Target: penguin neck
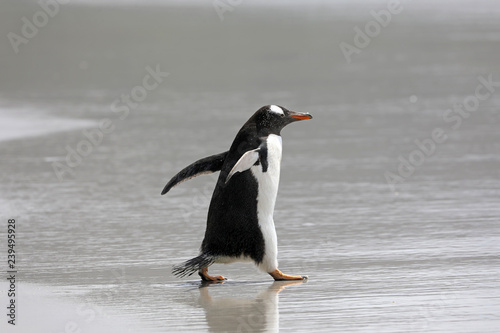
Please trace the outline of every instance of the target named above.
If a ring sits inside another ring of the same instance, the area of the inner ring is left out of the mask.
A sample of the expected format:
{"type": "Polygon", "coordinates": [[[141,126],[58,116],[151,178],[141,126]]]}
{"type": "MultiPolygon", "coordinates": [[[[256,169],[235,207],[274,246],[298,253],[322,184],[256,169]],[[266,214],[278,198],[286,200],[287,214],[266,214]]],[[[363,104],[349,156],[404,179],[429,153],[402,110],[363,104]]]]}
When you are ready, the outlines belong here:
{"type": "Polygon", "coordinates": [[[256,129],[259,137],[267,137],[272,134],[279,136],[281,136],[281,130],[279,129],[263,128],[265,127],[259,128],[258,125],[256,129]]]}
{"type": "Polygon", "coordinates": [[[254,119],[250,119],[247,123],[246,122],[242,128],[241,127],[240,133],[247,133],[247,135],[255,135],[258,137],[268,137],[269,135],[274,134],[278,136],[281,136],[281,128],[275,129],[277,128],[272,128],[261,126],[260,126],[256,123],[254,119]]]}

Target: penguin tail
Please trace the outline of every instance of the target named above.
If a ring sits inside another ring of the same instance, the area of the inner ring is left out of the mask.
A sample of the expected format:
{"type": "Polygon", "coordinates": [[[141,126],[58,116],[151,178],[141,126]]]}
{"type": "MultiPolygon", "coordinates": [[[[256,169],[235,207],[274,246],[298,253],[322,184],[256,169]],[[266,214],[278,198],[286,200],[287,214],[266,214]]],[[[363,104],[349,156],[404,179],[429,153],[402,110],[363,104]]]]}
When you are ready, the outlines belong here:
{"type": "Polygon", "coordinates": [[[215,258],[213,256],[205,254],[201,254],[201,255],[186,261],[180,264],[173,266],[172,272],[174,276],[181,278],[186,276],[190,276],[196,272],[203,268],[209,267],[211,265],[215,262],[215,258]]]}

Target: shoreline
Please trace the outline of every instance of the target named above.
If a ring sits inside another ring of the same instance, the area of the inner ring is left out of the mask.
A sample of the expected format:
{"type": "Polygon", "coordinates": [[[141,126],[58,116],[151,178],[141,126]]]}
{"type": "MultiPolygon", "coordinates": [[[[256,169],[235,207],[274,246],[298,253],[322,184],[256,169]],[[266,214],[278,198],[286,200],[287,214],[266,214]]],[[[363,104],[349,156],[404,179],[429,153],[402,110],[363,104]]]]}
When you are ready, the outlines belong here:
{"type": "Polygon", "coordinates": [[[0,143],[48,135],[53,133],[69,131],[81,129],[96,126],[97,122],[92,120],[74,119],[52,116],[42,110],[19,108],[20,109],[0,107],[0,143]]]}

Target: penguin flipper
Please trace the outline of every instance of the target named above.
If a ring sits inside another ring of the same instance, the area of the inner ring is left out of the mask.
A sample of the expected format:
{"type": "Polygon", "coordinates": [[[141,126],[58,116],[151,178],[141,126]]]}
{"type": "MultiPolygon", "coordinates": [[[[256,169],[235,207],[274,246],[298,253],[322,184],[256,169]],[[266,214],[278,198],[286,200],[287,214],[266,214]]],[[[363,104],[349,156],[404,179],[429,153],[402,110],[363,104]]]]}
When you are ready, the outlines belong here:
{"type": "Polygon", "coordinates": [[[236,163],[228,175],[225,182],[227,184],[231,177],[236,173],[245,171],[249,169],[257,163],[257,161],[261,161],[263,172],[266,172],[268,167],[267,156],[267,145],[264,143],[258,148],[248,151],[244,154],[242,156],[236,163]]]}
{"type": "Polygon", "coordinates": [[[162,196],[170,190],[170,189],[179,184],[190,179],[203,174],[209,174],[218,171],[220,171],[227,156],[229,152],[227,151],[222,153],[203,158],[195,162],[188,166],[183,169],[172,178],[166,185],[161,193],[162,196]]]}

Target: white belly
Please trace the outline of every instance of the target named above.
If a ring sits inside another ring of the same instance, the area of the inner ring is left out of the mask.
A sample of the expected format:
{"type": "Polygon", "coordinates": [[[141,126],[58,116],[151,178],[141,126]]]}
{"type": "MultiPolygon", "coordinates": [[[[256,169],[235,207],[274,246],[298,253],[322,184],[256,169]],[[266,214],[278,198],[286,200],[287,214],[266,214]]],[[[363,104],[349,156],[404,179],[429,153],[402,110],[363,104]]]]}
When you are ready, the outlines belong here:
{"type": "Polygon", "coordinates": [[[273,217],[274,209],[278,190],[280,174],[280,168],[282,153],[282,141],[281,136],[271,134],[267,137],[268,160],[268,167],[267,172],[262,172],[262,165],[252,166],[251,171],[258,183],[257,210],[259,225],[263,235],[265,244],[265,252],[263,260],[259,267],[262,271],[269,272],[273,271],[278,267],[277,256],[277,237],[273,217]]]}

